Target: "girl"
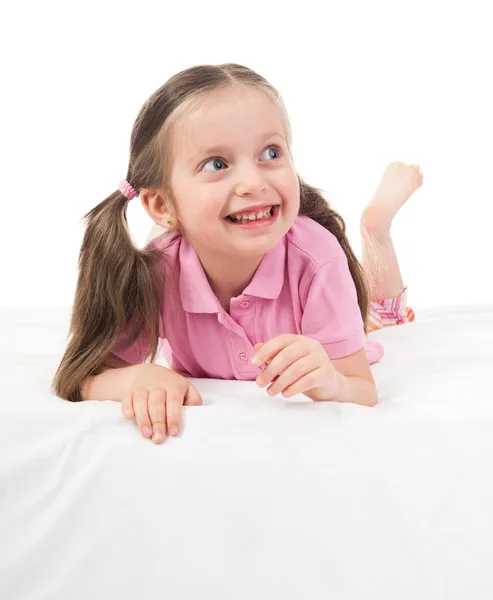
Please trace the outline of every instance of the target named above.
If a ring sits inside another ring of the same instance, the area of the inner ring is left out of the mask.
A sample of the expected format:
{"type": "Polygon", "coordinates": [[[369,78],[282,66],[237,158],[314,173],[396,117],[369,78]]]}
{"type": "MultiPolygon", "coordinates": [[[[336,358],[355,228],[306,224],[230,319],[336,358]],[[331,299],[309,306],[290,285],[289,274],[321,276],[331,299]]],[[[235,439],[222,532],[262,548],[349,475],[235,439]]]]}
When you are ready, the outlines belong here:
{"type": "Polygon", "coordinates": [[[116,191],[89,212],[79,259],[79,273],[70,327],[71,338],[53,381],[53,393],[67,400],[120,400],[125,418],[135,418],[143,435],[158,443],[179,432],[182,405],[201,404],[201,398],[186,376],[254,380],[272,396],[282,393],[286,398],[301,392],[315,401],[352,402],[374,407],[378,395],[369,365],[383,355],[381,346],[364,338],[368,330],[413,320],[390,236],[390,225],[396,212],[423,180],[417,166],[391,163],[361,220],[364,270],[347,241],[344,222],[316,189],[306,184],[296,172],[291,151],[291,130],[282,97],[262,76],[238,64],[197,66],[174,75],[147,100],[133,124],[127,177],[116,191]],[[141,251],[132,243],[126,221],[126,204],[138,194],[150,218],[167,232],[152,239],[141,251]],[[166,343],[165,354],[172,369],[155,364],[159,339],[166,343]]]}

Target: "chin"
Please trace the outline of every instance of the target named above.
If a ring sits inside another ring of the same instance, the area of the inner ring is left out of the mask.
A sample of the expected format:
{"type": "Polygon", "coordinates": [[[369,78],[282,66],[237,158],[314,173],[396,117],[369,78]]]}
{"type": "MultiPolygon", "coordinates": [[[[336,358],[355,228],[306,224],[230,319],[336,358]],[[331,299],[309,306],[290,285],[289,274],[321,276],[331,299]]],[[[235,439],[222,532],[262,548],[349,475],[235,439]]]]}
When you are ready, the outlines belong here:
{"type": "Polygon", "coordinates": [[[283,237],[284,235],[269,233],[271,234],[260,235],[254,238],[239,241],[235,246],[240,254],[253,256],[266,253],[274,249],[283,237]]]}

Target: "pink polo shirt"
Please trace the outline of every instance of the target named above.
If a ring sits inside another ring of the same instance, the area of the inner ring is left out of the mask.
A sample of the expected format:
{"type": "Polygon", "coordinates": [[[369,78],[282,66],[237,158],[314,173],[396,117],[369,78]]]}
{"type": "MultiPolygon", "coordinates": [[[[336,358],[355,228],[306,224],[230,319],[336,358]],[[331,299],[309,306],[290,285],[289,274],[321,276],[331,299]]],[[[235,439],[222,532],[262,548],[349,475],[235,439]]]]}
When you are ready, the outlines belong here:
{"type": "MultiPolygon", "coordinates": [[[[345,357],[365,346],[370,363],[380,359],[381,352],[374,353],[371,343],[365,340],[364,326],[357,300],[357,294],[348,266],[346,255],[334,235],[309,217],[299,216],[289,231],[273,250],[265,254],[252,280],[241,295],[230,300],[230,315],[223,309],[211,288],[197,254],[183,236],[162,235],[151,243],[166,253],[171,268],[178,276],[179,301],[171,307],[168,301],[163,308],[163,319],[166,335],[161,331],[164,355],[172,369],[193,377],[246,380],[254,380],[261,371],[250,363],[255,343],[265,342],[276,336],[289,333],[306,335],[319,341],[331,359],[345,357]]],[[[147,361],[141,347],[143,335],[127,350],[118,350],[118,343],[113,353],[129,364],[138,364],[147,361]]]]}

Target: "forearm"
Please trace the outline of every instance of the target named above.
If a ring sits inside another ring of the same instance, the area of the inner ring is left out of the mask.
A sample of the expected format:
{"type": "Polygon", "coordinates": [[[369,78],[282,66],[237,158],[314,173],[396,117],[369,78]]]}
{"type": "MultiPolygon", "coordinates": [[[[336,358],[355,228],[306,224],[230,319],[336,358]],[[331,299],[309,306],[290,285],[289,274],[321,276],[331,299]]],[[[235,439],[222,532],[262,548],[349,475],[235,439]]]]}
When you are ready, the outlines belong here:
{"type": "Polygon", "coordinates": [[[338,372],[335,386],[316,388],[304,394],[309,397],[314,401],[320,402],[322,401],[349,402],[370,407],[375,406],[378,402],[378,396],[375,384],[365,379],[358,377],[347,376],[338,372]]]}
{"type": "Polygon", "coordinates": [[[135,376],[135,368],[140,365],[132,365],[127,367],[108,369],[97,375],[87,377],[83,382],[81,386],[81,395],[83,400],[109,400],[120,401],[131,392],[132,382],[135,376]]]}

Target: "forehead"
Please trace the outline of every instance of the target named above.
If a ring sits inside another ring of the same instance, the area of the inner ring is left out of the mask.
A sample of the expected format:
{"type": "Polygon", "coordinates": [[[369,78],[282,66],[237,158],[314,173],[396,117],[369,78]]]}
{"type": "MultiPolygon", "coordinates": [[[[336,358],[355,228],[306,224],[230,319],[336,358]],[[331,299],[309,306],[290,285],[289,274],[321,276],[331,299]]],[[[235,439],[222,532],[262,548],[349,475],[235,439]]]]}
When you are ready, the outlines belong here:
{"type": "Polygon", "coordinates": [[[276,131],[285,136],[283,114],[278,104],[266,94],[247,86],[235,86],[209,95],[201,105],[184,113],[176,123],[174,144],[175,152],[184,155],[191,155],[199,153],[203,149],[215,144],[234,145],[259,140],[267,134],[276,131]]]}

